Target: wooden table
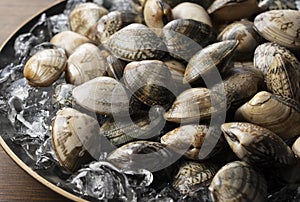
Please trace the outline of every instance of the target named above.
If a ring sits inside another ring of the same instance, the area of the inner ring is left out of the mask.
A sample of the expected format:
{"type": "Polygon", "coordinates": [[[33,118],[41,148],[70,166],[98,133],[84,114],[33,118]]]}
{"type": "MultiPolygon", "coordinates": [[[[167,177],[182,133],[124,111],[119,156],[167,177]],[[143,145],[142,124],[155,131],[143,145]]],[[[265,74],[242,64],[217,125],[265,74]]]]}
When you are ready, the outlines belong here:
{"type": "MultiPolygon", "coordinates": [[[[0,201],[9,201],[7,202],[16,201],[22,201],[26,202],[35,201],[70,201],[65,198],[57,194],[37,181],[20,168],[3,150],[0,146],[0,201]]],[[[48,6],[60,1],[62,0],[0,0],[0,45],[9,37],[11,33],[24,23],[27,19],[48,6]]]]}

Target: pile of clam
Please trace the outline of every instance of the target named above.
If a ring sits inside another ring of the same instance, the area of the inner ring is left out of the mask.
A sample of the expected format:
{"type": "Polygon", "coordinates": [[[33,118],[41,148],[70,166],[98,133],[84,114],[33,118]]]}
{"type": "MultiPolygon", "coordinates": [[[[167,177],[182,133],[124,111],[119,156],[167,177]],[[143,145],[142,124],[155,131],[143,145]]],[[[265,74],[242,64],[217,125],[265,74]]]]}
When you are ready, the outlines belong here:
{"type": "Polygon", "coordinates": [[[52,125],[52,137],[53,147],[61,166],[74,173],[85,164],[98,159],[104,151],[108,153],[107,160],[122,170],[133,170],[144,168],[156,173],[168,168],[170,176],[165,176],[169,184],[182,195],[193,197],[200,187],[209,187],[213,201],[264,201],[272,189],[269,180],[270,176],[283,183],[293,183],[300,182],[299,162],[300,152],[300,121],[300,11],[295,10],[294,1],[264,1],[260,4],[255,0],[232,1],[226,0],[194,0],[190,2],[165,0],[112,0],[100,5],[93,3],[83,3],[76,6],[69,15],[69,29],[54,36],[49,42],[53,45],[34,54],[27,62],[24,69],[24,76],[30,85],[37,87],[47,87],[64,75],[66,82],[57,86],[54,98],[60,109],[57,113],[52,125]],[[213,124],[212,116],[221,121],[213,124]],[[99,123],[98,117],[102,117],[103,123],[99,123]]]}

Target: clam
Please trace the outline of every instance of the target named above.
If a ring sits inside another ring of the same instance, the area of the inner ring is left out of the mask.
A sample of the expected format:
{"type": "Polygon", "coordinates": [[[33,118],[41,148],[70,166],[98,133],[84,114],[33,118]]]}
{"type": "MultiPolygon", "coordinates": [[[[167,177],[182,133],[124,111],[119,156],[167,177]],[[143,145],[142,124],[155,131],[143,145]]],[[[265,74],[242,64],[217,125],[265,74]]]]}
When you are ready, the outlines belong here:
{"type": "Polygon", "coordinates": [[[167,167],[172,161],[173,156],[173,152],[167,148],[162,144],[158,142],[146,141],[136,141],[134,142],[128,143],[118,148],[112,152],[108,155],[107,160],[116,166],[121,169],[127,170],[131,170],[146,169],[152,172],[160,170],[167,167]]]}
{"type": "Polygon", "coordinates": [[[65,31],[61,32],[52,37],[53,38],[49,41],[53,44],[62,48],[66,51],[67,56],[70,56],[78,46],[84,43],[89,43],[90,41],[91,40],[82,35],[75,32],[69,31],[65,31]]]}
{"type": "Polygon", "coordinates": [[[268,129],[272,131],[282,138],[287,139],[292,138],[300,134],[299,132],[300,128],[299,119],[300,121],[300,104],[291,99],[279,97],[271,94],[271,93],[263,91],[258,93],[248,102],[243,105],[236,111],[235,116],[235,121],[245,121],[253,123],[259,125],[268,129]]]}
{"type": "Polygon", "coordinates": [[[157,58],[155,59],[161,58],[166,50],[165,46],[160,38],[152,31],[144,25],[136,23],[133,23],[123,28],[114,34],[107,40],[105,41],[104,46],[113,53],[117,57],[129,61],[143,60],[152,59],[157,58]]]}
{"type": "Polygon", "coordinates": [[[106,76],[97,77],[78,86],[74,88],[72,93],[74,99],[77,104],[93,112],[106,115],[128,113],[129,108],[128,103],[129,105],[129,99],[127,96],[125,89],[121,83],[114,79],[106,76]]]}
{"type": "Polygon", "coordinates": [[[212,23],[210,18],[208,14],[205,9],[201,6],[195,3],[185,2],[178,4],[177,6],[172,9],[172,14],[173,12],[174,19],[190,19],[201,22],[208,25],[212,27],[212,23]]]}
{"type": "Polygon", "coordinates": [[[23,71],[24,75],[24,76],[30,85],[43,87],[51,85],[53,82],[57,80],[65,69],[66,65],[67,58],[64,50],[59,48],[57,49],[46,49],[38,52],[31,57],[26,63],[23,71]]]}
{"type": "Polygon", "coordinates": [[[200,80],[202,76],[206,75],[207,76],[213,77],[213,73],[218,70],[221,71],[225,67],[232,57],[239,43],[237,40],[227,40],[215,43],[214,43],[206,47],[198,52],[190,59],[185,72],[184,77],[185,81],[191,83],[193,83],[200,80]]]}
{"type": "Polygon", "coordinates": [[[209,187],[213,201],[217,202],[236,201],[243,202],[250,201],[254,201],[261,202],[266,200],[267,194],[267,183],[264,177],[259,173],[255,169],[245,162],[241,161],[236,161],[228,163],[224,166],[217,172],[212,181],[209,187]]]}
{"type": "Polygon", "coordinates": [[[222,124],[221,128],[229,145],[235,154],[242,160],[246,162],[255,166],[264,167],[281,167],[295,164],[296,160],[294,155],[292,151],[286,143],[277,135],[271,131],[267,129],[260,126],[249,123],[243,122],[234,122],[222,124]]]}
{"type": "Polygon", "coordinates": [[[270,11],[267,11],[256,16],[254,23],[255,27],[261,36],[270,41],[275,42],[281,45],[291,49],[298,50],[300,49],[300,11],[290,10],[274,10],[270,11]]]}
{"type": "Polygon", "coordinates": [[[300,137],[298,137],[294,143],[293,142],[292,149],[293,151],[298,158],[300,157],[300,137]]]}
{"type": "Polygon", "coordinates": [[[225,112],[227,108],[226,97],[221,95],[218,93],[210,90],[206,88],[191,88],[186,90],[177,96],[176,100],[173,103],[170,109],[165,113],[165,117],[167,121],[178,123],[185,122],[198,122],[202,119],[207,119],[211,118],[212,114],[216,113],[220,113],[225,112]]]}
{"type": "Polygon", "coordinates": [[[76,5],[74,9],[70,12],[69,17],[69,22],[70,30],[78,33],[91,39],[92,39],[92,35],[93,29],[98,20],[104,15],[105,15],[109,12],[103,7],[99,6],[98,5],[94,3],[89,2],[87,3],[83,3],[76,5]]]}
{"type": "Polygon", "coordinates": [[[145,4],[143,13],[144,15],[146,25],[150,28],[163,28],[169,21],[173,20],[172,10],[170,6],[163,0],[147,0],[145,4]]]}
{"type": "Polygon", "coordinates": [[[295,65],[299,65],[299,62],[293,53],[286,48],[282,46],[275,43],[268,42],[260,45],[255,49],[253,61],[255,67],[262,71],[265,76],[266,76],[269,69],[274,59],[276,54],[278,54],[282,57],[286,58],[287,60],[291,62],[295,65]]]}
{"type": "Polygon", "coordinates": [[[85,43],[76,48],[74,52],[70,55],[67,62],[66,75],[66,81],[70,83],[75,85],[79,85],[94,78],[105,75],[106,69],[106,59],[102,54],[99,48],[93,44],[89,43],[85,43]]]}
{"type": "Polygon", "coordinates": [[[187,61],[197,52],[203,47],[207,45],[213,41],[215,37],[212,28],[208,25],[201,22],[190,19],[177,19],[170,22],[163,27],[163,39],[166,45],[171,56],[179,59],[183,59],[187,61]]]}
{"type": "Polygon", "coordinates": [[[273,61],[270,66],[267,72],[266,79],[267,86],[269,91],[273,92],[273,94],[293,99],[299,102],[300,102],[300,63],[294,63],[279,54],[276,54],[273,61]]]}
{"type": "Polygon", "coordinates": [[[101,17],[95,26],[94,31],[95,38],[97,38],[98,42],[102,43],[105,41],[112,35],[118,31],[122,28],[132,23],[142,23],[142,18],[137,14],[132,12],[124,11],[113,11],[108,13],[108,14],[101,17]]]}
{"type": "Polygon", "coordinates": [[[165,122],[162,115],[156,112],[153,113],[148,116],[148,113],[144,112],[136,112],[127,119],[123,118],[119,120],[116,120],[112,118],[108,119],[100,128],[100,134],[109,139],[109,140],[114,146],[119,146],[125,143],[131,142],[138,139],[145,139],[152,138],[160,134],[160,130],[163,126],[165,122]]]}
{"type": "Polygon", "coordinates": [[[178,172],[174,178],[172,183],[172,187],[174,188],[182,194],[192,196],[200,187],[207,186],[209,185],[212,179],[217,172],[218,170],[218,166],[212,163],[206,162],[200,163],[191,161],[187,161],[180,165],[178,172]]]}
{"type": "Polygon", "coordinates": [[[145,61],[132,62],[127,65],[124,70],[124,75],[123,75],[125,86],[130,90],[133,95],[143,103],[149,106],[159,105],[168,108],[175,98],[177,91],[175,84],[171,77],[171,74],[168,68],[162,61],[156,60],[143,60],[145,61]]]}
{"type": "Polygon", "coordinates": [[[201,125],[189,124],[177,128],[167,133],[161,137],[161,142],[174,150],[174,151],[184,155],[186,157],[193,160],[202,160],[208,158],[210,158],[222,150],[225,146],[224,141],[219,128],[213,127],[210,128],[206,125],[201,125]],[[205,140],[209,135],[216,140],[215,145],[213,144],[206,145],[209,151],[208,155],[204,157],[200,152],[203,144],[205,140]]]}
{"type": "Polygon", "coordinates": [[[244,20],[242,21],[238,21],[230,24],[224,28],[222,32],[218,35],[217,39],[221,41],[226,40],[236,40],[240,41],[236,49],[235,55],[235,59],[241,61],[241,60],[245,60],[249,61],[252,60],[255,49],[260,43],[262,40],[259,34],[254,30],[253,26],[253,22],[247,21],[248,20],[244,20]]]}
{"type": "Polygon", "coordinates": [[[294,0],[264,0],[259,2],[259,7],[263,10],[275,10],[290,9],[297,10],[296,4],[294,0]]]}
{"type": "Polygon", "coordinates": [[[98,149],[96,138],[99,132],[99,126],[97,120],[72,108],[64,108],[58,111],[54,120],[52,124],[52,142],[55,153],[61,165],[68,170],[73,172],[79,169],[82,165],[94,160],[90,153],[96,154],[98,152],[92,153],[98,149]]]}
{"type": "Polygon", "coordinates": [[[257,0],[233,0],[235,1],[229,0],[215,0],[210,6],[207,10],[208,14],[211,16],[213,21],[220,22],[224,22],[228,21],[230,22],[244,18],[247,18],[260,11],[257,0]]]}

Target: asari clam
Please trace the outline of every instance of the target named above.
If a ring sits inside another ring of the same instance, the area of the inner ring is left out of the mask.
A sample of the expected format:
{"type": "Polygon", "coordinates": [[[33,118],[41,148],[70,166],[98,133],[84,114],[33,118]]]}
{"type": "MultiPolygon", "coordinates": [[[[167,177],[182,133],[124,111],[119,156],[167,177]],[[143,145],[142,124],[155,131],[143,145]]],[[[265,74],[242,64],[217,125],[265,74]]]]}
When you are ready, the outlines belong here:
{"type": "Polygon", "coordinates": [[[94,3],[88,2],[89,3],[84,3],[76,5],[76,6],[71,12],[69,15],[69,22],[70,30],[78,33],[91,39],[92,39],[93,29],[98,20],[104,15],[105,15],[109,12],[103,7],[99,6],[98,5],[94,3]]]}
{"type": "Polygon", "coordinates": [[[133,23],[123,28],[114,34],[107,40],[105,41],[104,46],[109,50],[117,57],[123,59],[127,61],[144,60],[151,59],[158,59],[162,57],[166,48],[164,44],[160,38],[152,31],[144,25],[136,23],[133,23]]]}
{"type": "Polygon", "coordinates": [[[180,193],[184,195],[188,195],[192,196],[197,190],[200,187],[209,185],[212,179],[217,172],[218,170],[218,166],[212,163],[206,162],[201,163],[197,162],[190,161],[186,161],[180,165],[178,172],[174,178],[172,183],[172,187],[179,191],[180,193]]]}
{"type": "Polygon", "coordinates": [[[296,160],[294,154],[288,145],[277,135],[271,131],[265,128],[250,123],[242,122],[234,122],[222,124],[221,129],[224,133],[224,135],[229,145],[233,151],[241,160],[245,161],[250,164],[261,167],[268,167],[272,166],[277,167],[281,167],[295,164],[296,160]]]}
{"type": "Polygon", "coordinates": [[[100,76],[104,76],[106,72],[106,59],[104,55],[103,57],[101,50],[96,46],[90,43],[86,43],[81,45],[69,56],[69,57],[67,61],[66,76],[66,81],[72,84],[77,85],[81,84],[85,82],[100,76]]]}
{"type": "Polygon", "coordinates": [[[26,63],[23,72],[25,77],[30,85],[43,87],[51,85],[53,82],[57,80],[65,69],[66,65],[67,58],[64,50],[60,48],[56,49],[46,49],[38,52],[31,57],[26,63]]]}
{"type": "Polygon", "coordinates": [[[267,183],[263,175],[259,173],[251,166],[245,162],[241,161],[235,161],[229,163],[224,166],[217,172],[212,181],[209,187],[213,201],[216,202],[225,202],[229,201],[236,202],[247,202],[251,201],[260,202],[264,202],[267,195],[267,183]]]}
{"type": "Polygon", "coordinates": [[[300,49],[300,11],[290,10],[273,10],[271,11],[267,11],[256,16],[254,23],[255,27],[261,36],[270,41],[275,42],[281,45],[291,49],[298,50],[300,49]]]}
{"type": "Polygon", "coordinates": [[[73,172],[80,168],[84,164],[89,162],[93,160],[93,158],[89,152],[96,151],[92,154],[99,154],[99,151],[96,150],[99,149],[97,138],[99,131],[99,126],[97,120],[72,108],[63,108],[57,112],[56,116],[52,124],[52,142],[55,153],[61,165],[68,170],[73,172]]]}
{"type": "Polygon", "coordinates": [[[240,107],[235,113],[235,121],[245,121],[253,123],[261,126],[267,128],[275,133],[283,139],[287,139],[292,138],[299,135],[300,125],[299,121],[300,119],[300,104],[291,99],[277,96],[265,91],[263,91],[258,93],[249,101],[240,107]]]}

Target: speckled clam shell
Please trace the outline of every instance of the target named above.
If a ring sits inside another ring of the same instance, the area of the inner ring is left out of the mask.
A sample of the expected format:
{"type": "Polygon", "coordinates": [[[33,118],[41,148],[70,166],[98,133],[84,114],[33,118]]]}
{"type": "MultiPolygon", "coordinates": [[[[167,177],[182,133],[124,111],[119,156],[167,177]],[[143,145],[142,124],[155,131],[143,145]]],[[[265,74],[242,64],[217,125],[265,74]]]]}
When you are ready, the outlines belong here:
{"type": "Polygon", "coordinates": [[[64,50],[59,48],[57,49],[46,49],[38,52],[31,57],[26,63],[23,72],[24,76],[30,85],[34,86],[38,86],[42,87],[49,86],[60,77],[60,76],[65,69],[66,65],[67,58],[64,50]]]}
{"type": "Polygon", "coordinates": [[[255,51],[253,60],[254,64],[255,67],[262,71],[265,76],[266,76],[270,66],[272,63],[274,59],[276,54],[278,54],[295,65],[299,65],[299,62],[293,53],[286,48],[278,44],[269,42],[265,43],[258,46],[255,51]]]}
{"type": "Polygon", "coordinates": [[[213,113],[222,112],[227,109],[227,105],[225,96],[222,96],[217,93],[210,90],[206,88],[193,88],[186,90],[179,95],[178,95],[176,99],[169,110],[165,114],[166,120],[177,123],[198,121],[202,119],[209,119],[213,113]]]}
{"type": "Polygon", "coordinates": [[[235,121],[245,121],[253,123],[261,126],[267,128],[275,133],[283,139],[287,139],[292,138],[299,135],[300,125],[299,121],[300,119],[300,104],[296,102],[291,99],[275,96],[268,92],[264,91],[258,93],[249,101],[243,105],[236,111],[235,116],[235,121]]]}
{"type": "Polygon", "coordinates": [[[273,94],[288,98],[290,98],[300,102],[300,64],[299,62],[295,63],[287,59],[283,56],[283,58],[280,54],[276,54],[273,61],[270,66],[267,73],[266,77],[266,81],[267,87],[269,91],[273,92],[273,94]]]}
{"type": "Polygon", "coordinates": [[[238,45],[238,40],[227,40],[215,43],[214,43],[206,47],[198,52],[190,59],[185,72],[184,77],[185,81],[189,83],[192,83],[197,81],[201,79],[202,75],[212,76],[214,71],[220,70],[221,71],[231,59],[234,53],[234,52],[238,45]]]}
{"type": "Polygon", "coordinates": [[[102,77],[98,77],[84,83],[74,88],[72,93],[75,101],[77,104],[91,111],[102,114],[108,115],[115,114],[119,115],[125,113],[129,113],[128,104],[129,102],[123,84],[114,79],[109,77],[104,76],[102,77]]]}
{"type": "Polygon", "coordinates": [[[260,34],[266,39],[272,42],[275,42],[281,45],[291,49],[300,50],[300,11],[292,10],[274,10],[270,11],[267,11],[256,16],[254,23],[255,27],[260,34]]]}
{"type": "Polygon", "coordinates": [[[235,202],[242,202],[253,201],[262,202],[266,200],[267,194],[267,183],[264,177],[259,173],[252,167],[245,162],[241,161],[235,161],[230,163],[229,163],[222,167],[217,173],[214,177],[209,188],[213,201],[224,202],[230,201],[235,202]]]}
{"type": "Polygon", "coordinates": [[[184,195],[188,195],[192,196],[196,191],[197,193],[197,188],[204,186],[208,186],[210,183],[212,179],[217,172],[218,170],[218,166],[214,164],[206,162],[200,163],[199,162],[187,161],[180,165],[178,172],[175,176],[172,183],[172,187],[174,188],[182,194],[184,195]]]}
{"type": "Polygon", "coordinates": [[[60,164],[65,168],[70,171],[75,171],[79,169],[82,165],[89,162],[93,160],[91,154],[89,153],[98,149],[97,141],[95,141],[97,135],[99,131],[99,126],[97,120],[72,108],[64,108],[58,111],[54,120],[52,124],[52,142],[55,153],[58,159],[60,164]]]}
{"type": "Polygon", "coordinates": [[[96,23],[102,16],[107,14],[108,12],[104,7],[98,6],[98,5],[94,3],[89,2],[87,3],[83,3],[76,5],[76,7],[70,12],[69,17],[69,22],[70,30],[78,33],[89,38],[92,38],[92,32],[96,23]]]}
{"type": "Polygon", "coordinates": [[[291,165],[295,164],[296,160],[294,154],[287,144],[277,135],[271,131],[265,128],[250,123],[242,122],[234,122],[222,124],[221,128],[227,141],[229,145],[233,151],[240,159],[249,163],[252,165],[262,167],[277,167],[291,165]]]}
{"type": "Polygon", "coordinates": [[[199,157],[199,153],[203,144],[205,140],[208,136],[212,137],[216,139],[215,145],[211,144],[205,146],[209,147],[210,151],[205,158],[210,158],[222,150],[225,146],[223,138],[221,135],[221,130],[214,127],[209,128],[209,126],[205,125],[188,124],[177,128],[167,133],[161,137],[161,142],[171,148],[175,151],[181,154],[190,159],[195,160],[199,160],[199,159],[203,160],[203,156],[199,157]]]}
{"type": "Polygon", "coordinates": [[[88,38],[82,35],[72,31],[63,31],[53,36],[50,41],[53,44],[64,49],[66,52],[67,56],[70,56],[78,46],[84,43],[88,43],[91,42],[88,38]]]}
{"type": "Polygon", "coordinates": [[[136,23],[133,23],[123,28],[114,34],[107,40],[105,41],[104,46],[109,50],[117,57],[123,59],[127,61],[135,61],[151,59],[157,59],[161,58],[166,50],[165,46],[161,39],[152,31],[144,25],[136,23]]]}
{"type": "Polygon", "coordinates": [[[79,85],[94,78],[105,75],[106,69],[106,60],[105,56],[103,56],[99,48],[96,46],[90,43],[86,43],[81,45],[69,56],[67,63],[66,74],[66,81],[70,83],[75,85],[79,85]]]}

